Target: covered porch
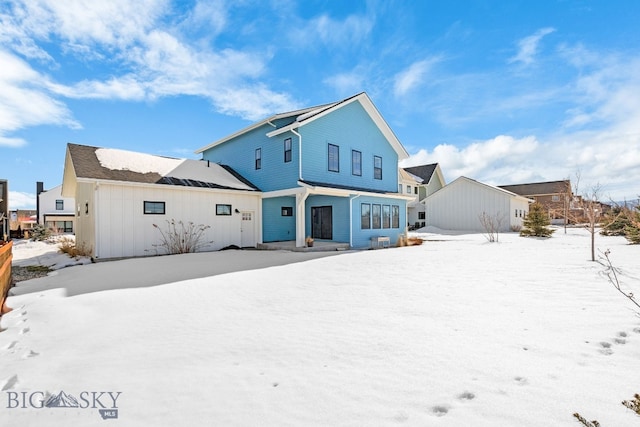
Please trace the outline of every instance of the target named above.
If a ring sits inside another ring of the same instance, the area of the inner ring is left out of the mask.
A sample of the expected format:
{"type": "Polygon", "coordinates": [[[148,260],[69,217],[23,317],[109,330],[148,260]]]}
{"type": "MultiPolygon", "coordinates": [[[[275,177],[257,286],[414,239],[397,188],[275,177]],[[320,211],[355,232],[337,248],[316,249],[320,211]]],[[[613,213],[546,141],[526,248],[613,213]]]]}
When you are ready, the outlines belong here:
{"type": "Polygon", "coordinates": [[[321,241],[315,240],[312,247],[303,246],[301,247],[297,246],[295,240],[289,241],[261,243],[257,244],[257,249],[262,250],[283,250],[299,252],[315,252],[338,251],[345,251],[350,249],[350,245],[347,243],[321,241]]]}

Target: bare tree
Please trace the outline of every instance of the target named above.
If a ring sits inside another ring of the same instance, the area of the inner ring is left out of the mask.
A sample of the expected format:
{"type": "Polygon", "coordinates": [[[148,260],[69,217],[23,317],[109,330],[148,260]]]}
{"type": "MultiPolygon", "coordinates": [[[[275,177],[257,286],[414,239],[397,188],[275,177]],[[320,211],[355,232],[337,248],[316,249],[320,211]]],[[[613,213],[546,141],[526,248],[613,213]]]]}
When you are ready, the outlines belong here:
{"type": "Polygon", "coordinates": [[[482,226],[485,231],[484,235],[486,239],[490,242],[499,242],[499,232],[502,228],[505,218],[505,216],[499,212],[493,215],[491,215],[483,211],[482,214],[478,215],[479,220],[482,226]]]}
{"type": "MultiPolygon", "coordinates": [[[[589,191],[584,193],[580,196],[574,196],[573,209],[570,210],[569,217],[574,221],[588,230],[590,234],[591,244],[591,261],[596,261],[595,250],[595,244],[596,226],[598,225],[600,217],[602,213],[602,204],[600,201],[601,190],[601,185],[598,183],[591,187],[589,191]]],[[[580,187],[579,189],[581,175],[579,171],[576,174],[574,194],[580,194],[580,187]]]]}

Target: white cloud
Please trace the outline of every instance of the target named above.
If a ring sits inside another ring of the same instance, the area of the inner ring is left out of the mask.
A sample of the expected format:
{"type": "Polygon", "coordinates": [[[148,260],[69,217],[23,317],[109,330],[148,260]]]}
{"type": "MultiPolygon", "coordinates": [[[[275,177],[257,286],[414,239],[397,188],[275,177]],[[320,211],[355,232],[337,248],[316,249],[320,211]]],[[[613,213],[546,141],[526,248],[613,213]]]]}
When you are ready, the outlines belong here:
{"type": "Polygon", "coordinates": [[[401,97],[423,84],[428,74],[434,63],[438,62],[439,58],[434,58],[430,59],[426,59],[415,62],[406,69],[396,74],[394,78],[393,92],[396,97],[401,97]]]}
{"type": "Polygon", "coordinates": [[[21,192],[9,191],[9,209],[13,210],[20,209],[35,209],[37,199],[35,194],[31,193],[21,192]]]}
{"type": "MultiPolygon", "coordinates": [[[[165,14],[172,11],[168,0],[116,0],[105,2],[82,0],[59,1],[55,0],[14,1],[8,6],[0,7],[0,41],[14,51],[52,67],[60,66],[42,46],[54,39],[62,52],[90,65],[93,60],[112,66],[114,71],[103,78],[87,78],[71,82],[54,81],[34,69],[35,65],[23,61],[8,52],[3,54],[12,61],[0,71],[0,139],[3,145],[19,145],[22,141],[7,134],[23,127],[44,124],[55,124],[78,127],[62,99],[110,99],[130,101],[153,100],[163,96],[190,95],[208,98],[219,112],[254,119],[275,107],[280,111],[299,106],[288,94],[272,90],[257,80],[264,75],[269,53],[260,51],[253,53],[230,49],[216,50],[208,40],[227,27],[225,2],[198,2],[190,12],[173,22],[167,22],[165,14]],[[180,32],[196,31],[198,27],[207,29],[203,38],[189,41],[180,32]]],[[[344,34],[360,34],[367,25],[361,19],[354,17],[341,24],[344,34]]],[[[336,35],[331,32],[331,21],[320,19],[315,27],[328,40],[336,35]]]]}
{"type": "Polygon", "coordinates": [[[525,65],[528,65],[534,62],[538,49],[538,45],[543,37],[556,31],[554,28],[546,27],[537,31],[532,35],[524,38],[518,41],[518,51],[516,55],[508,60],[510,63],[519,62],[525,65]]]}
{"type": "Polygon", "coordinates": [[[325,14],[312,19],[306,24],[303,31],[307,36],[300,40],[308,40],[309,32],[315,35],[319,40],[325,44],[334,46],[343,44],[354,45],[359,43],[368,37],[374,26],[374,20],[369,16],[350,15],[343,20],[336,20],[325,14]]]}
{"type": "Polygon", "coordinates": [[[79,126],[72,117],[71,113],[66,106],[54,98],[47,89],[47,78],[33,70],[27,63],[15,56],[5,51],[0,50],[0,109],[0,146],[8,146],[17,147],[25,144],[24,139],[7,136],[11,132],[30,126],[45,124],[63,124],[75,128],[79,126]]]}
{"type": "Polygon", "coordinates": [[[323,83],[333,88],[336,92],[345,96],[348,94],[353,94],[362,91],[364,81],[366,80],[365,76],[356,71],[352,71],[331,76],[324,79],[323,83]]]}

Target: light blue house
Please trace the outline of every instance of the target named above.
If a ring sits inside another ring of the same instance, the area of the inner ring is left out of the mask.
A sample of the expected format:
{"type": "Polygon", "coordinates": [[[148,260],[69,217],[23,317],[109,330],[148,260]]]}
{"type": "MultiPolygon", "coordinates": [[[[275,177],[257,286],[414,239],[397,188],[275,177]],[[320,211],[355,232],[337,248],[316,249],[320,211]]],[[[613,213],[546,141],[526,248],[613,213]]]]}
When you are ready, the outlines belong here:
{"type": "Polygon", "coordinates": [[[228,165],[262,191],[262,238],[263,242],[295,241],[297,247],[305,247],[305,238],[311,235],[315,240],[346,243],[355,248],[369,247],[372,237],[388,237],[392,245],[404,231],[407,223],[406,206],[409,197],[398,192],[398,161],[408,157],[406,151],[365,92],[337,102],[275,115],[250,126],[198,150],[204,160],[228,165]]]}

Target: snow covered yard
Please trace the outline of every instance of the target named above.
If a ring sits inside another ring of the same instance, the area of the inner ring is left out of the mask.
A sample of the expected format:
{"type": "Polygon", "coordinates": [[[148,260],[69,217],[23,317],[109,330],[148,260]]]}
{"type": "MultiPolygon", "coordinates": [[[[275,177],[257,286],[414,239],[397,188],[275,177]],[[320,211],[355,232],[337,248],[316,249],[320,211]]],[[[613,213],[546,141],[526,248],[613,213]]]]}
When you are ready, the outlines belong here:
{"type": "MultiPolygon", "coordinates": [[[[210,425],[233,426],[580,426],[572,416],[575,411],[605,427],[639,426],[640,418],[620,404],[640,391],[640,318],[634,306],[610,285],[600,264],[589,261],[589,234],[582,229],[570,229],[566,236],[560,229],[551,239],[541,240],[501,234],[499,243],[489,243],[480,235],[423,234],[429,240],[420,246],[349,253],[282,266],[232,273],[150,287],[102,291],[66,297],[62,288],[9,297],[8,304],[16,309],[0,321],[0,419],[14,425],[114,425],[129,426],[210,425]],[[49,394],[66,407],[38,408],[49,394]],[[102,411],[117,408],[117,419],[104,421],[102,411]]],[[[627,245],[624,238],[597,236],[598,249],[609,249],[623,286],[640,296],[640,247],[627,245]]],[[[93,288],[109,281],[107,273],[90,283],[93,288]]],[[[179,269],[178,257],[162,257],[179,269]]],[[[117,270],[123,261],[107,263],[117,270]]],[[[220,253],[211,253],[211,263],[220,253]]]]}

